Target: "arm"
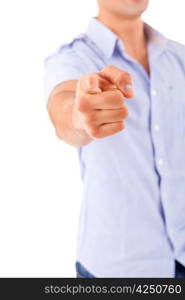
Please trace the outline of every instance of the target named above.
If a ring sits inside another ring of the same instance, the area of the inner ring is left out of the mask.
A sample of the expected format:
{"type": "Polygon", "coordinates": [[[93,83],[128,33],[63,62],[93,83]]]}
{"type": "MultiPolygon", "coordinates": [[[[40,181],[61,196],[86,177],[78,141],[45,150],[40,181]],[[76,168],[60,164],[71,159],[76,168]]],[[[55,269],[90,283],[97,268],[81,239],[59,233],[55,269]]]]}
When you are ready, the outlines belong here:
{"type": "Polygon", "coordinates": [[[67,143],[76,146],[83,146],[88,144],[94,140],[94,139],[101,138],[115,134],[125,128],[124,120],[128,115],[128,110],[125,104],[124,97],[131,98],[133,97],[133,91],[131,88],[131,75],[113,66],[109,66],[98,73],[90,73],[83,76],[78,80],[72,80],[64,82],[55,87],[49,98],[47,106],[50,118],[55,128],[56,134],[58,137],[67,143]]]}
{"type": "Polygon", "coordinates": [[[56,86],[52,92],[48,101],[47,107],[49,116],[52,123],[54,125],[56,134],[59,139],[61,139],[67,143],[74,146],[81,146],[85,145],[89,143],[93,140],[85,131],[85,130],[74,127],[72,119],[72,113],[75,99],[77,80],[71,80],[62,83],[56,86]]]}

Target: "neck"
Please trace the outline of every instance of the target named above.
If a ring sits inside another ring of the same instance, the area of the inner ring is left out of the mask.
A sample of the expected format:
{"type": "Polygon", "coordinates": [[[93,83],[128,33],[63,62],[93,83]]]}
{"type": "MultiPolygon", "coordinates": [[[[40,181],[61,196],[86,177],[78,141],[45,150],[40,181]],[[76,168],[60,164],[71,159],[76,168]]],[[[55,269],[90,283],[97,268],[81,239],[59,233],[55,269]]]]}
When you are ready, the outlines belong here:
{"type": "Polygon", "coordinates": [[[133,52],[136,52],[142,48],[147,46],[146,45],[147,41],[147,37],[144,30],[144,23],[139,15],[139,17],[137,17],[127,18],[122,16],[110,14],[109,12],[100,10],[98,15],[96,18],[102,23],[106,26],[110,28],[123,42],[125,46],[126,49],[132,49],[133,52]]]}

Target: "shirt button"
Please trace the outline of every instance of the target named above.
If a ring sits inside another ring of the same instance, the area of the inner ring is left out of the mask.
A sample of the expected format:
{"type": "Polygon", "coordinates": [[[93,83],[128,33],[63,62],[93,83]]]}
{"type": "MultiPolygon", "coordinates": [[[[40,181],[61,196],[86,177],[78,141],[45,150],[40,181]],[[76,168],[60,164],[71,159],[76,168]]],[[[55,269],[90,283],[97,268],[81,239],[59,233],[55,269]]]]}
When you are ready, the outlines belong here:
{"type": "Polygon", "coordinates": [[[159,159],[158,162],[158,163],[161,167],[164,163],[163,159],[159,159]]]}
{"type": "Polygon", "coordinates": [[[151,92],[152,95],[155,96],[157,95],[157,91],[154,89],[152,89],[151,92]]]}
{"type": "Polygon", "coordinates": [[[160,129],[160,128],[158,124],[156,124],[154,125],[154,129],[157,133],[160,129]]]}

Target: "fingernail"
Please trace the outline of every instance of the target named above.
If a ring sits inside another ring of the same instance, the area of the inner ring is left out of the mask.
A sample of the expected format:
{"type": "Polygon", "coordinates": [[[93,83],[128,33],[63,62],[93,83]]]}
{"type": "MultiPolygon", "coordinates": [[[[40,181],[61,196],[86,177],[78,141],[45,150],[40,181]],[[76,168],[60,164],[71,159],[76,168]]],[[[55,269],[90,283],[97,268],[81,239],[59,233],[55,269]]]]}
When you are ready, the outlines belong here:
{"type": "Polygon", "coordinates": [[[87,90],[89,92],[87,93],[97,94],[102,92],[103,91],[99,88],[91,88],[87,90]]]}
{"type": "Polygon", "coordinates": [[[88,77],[86,79],[85,85],[86,83],[86,88],[91,89],[91,84],[92,84],[88,77]]]}
{"type": "Polygon", "coordinates": [[[87,76],[86,83],[86,84],[88,92],[93,94],[94,93],[100,93],[101,91],[102,90],[98,87],[94,87],[95,84],[98,84],[94,82],[92,78],[88,78],[87,76]]]}
{"type": "Polygon", "coordinates": [[[132,85],[130,84],[126,84],[125,87],[126,91],[128,91],[129,92],[133,90],[132,87],[132,85]]]}

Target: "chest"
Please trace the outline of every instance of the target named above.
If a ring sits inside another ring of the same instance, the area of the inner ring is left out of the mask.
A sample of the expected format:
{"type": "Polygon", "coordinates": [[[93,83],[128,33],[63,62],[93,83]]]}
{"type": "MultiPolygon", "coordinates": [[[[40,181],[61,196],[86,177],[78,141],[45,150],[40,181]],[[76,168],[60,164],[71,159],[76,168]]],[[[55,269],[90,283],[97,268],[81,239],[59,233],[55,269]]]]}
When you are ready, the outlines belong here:
{"type": "Polygon", "coordinates": [[[142,65],[142,66],[148,75],[149,77],[150,75],[150,71],[149,60],[149,56],[146,48],[145,50],[144,50],[140,52],[135,53],[131,52],[127,52],[127,55],[133,59],[141,65],[142,65]]]}

